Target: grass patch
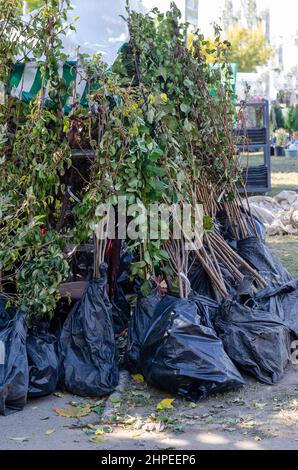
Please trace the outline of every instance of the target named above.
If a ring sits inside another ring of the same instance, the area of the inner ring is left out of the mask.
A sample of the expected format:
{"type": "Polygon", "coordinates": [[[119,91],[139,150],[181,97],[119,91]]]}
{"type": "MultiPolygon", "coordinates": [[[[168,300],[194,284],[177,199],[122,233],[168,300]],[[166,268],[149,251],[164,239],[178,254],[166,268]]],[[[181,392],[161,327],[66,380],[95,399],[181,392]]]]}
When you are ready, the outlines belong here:
{"type": "Polygon", "coordinates": [[[267,237],[267,243],[269,247],[275,255],[279,258],[282,263],[288,270],[293,277],[298,279],[298,255],[297,257],[298,249],[298,237],[291,235],[285,235],[283,236],[267,237]]]}
{"type": "MultiPolygon", "coordinates": [[[[277,194],[283,190],[294,190],[298,189],[298,158],[284,157],[271,157],[271,190],[268,194],[269,196],[273,196],[277,194]]],[[[263,165],[263,157],[262,153],[256,153],[251,153],[248,158],[249,166],[258,166],[263,165]]],[[[245,167],[247,163],[247,155],[242,155],[241,158],[242,165],[245,167]]]]}

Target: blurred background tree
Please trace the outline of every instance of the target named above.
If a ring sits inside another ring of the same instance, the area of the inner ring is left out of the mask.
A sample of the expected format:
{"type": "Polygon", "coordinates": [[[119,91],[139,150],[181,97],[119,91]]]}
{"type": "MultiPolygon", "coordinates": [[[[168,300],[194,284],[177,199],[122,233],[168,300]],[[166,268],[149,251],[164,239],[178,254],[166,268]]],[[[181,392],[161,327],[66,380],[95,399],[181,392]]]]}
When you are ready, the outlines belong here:
{"type": "Polygon", "coordinates": [[[298,106],[296,105],[297,106],[292,106],[289,111],[287,119],[287,128],[292,132],[297,132],[298,130],[298,106]]]}
{"type": "Polygon", "coordinates": [[[261,28],[258,28],[254,30],[239,26],[234,26],[227,34],[227,39],[231,44],[231,56],[230,61],[233,63],[237,63],[239,72],[243,72],[247,73],[255,71],[257,66],[265,65],[273,55],[273,49],[267,44],[265,35],[261,28]]]}
{"type": "Polygon", "coordinates": [[[285,122],[285,118],[284,118],[281,106],[279,104],[275,104],[277,105],[272,106],[270,119],[272,123],[274,129],[283,128],[287,127],[286,126],[285,122]]]}

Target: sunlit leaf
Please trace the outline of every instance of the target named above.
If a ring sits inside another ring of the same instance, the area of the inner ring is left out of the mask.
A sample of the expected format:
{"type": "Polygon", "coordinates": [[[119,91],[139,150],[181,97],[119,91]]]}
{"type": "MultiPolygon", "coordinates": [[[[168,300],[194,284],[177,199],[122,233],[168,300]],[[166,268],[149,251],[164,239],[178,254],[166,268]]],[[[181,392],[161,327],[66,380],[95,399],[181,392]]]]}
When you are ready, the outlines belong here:
{"type": "Polygon", "coordinates": [[[171,398],[166,398],[162,400],[156,405],[156,409],[160,411],[161,411],[174,408],[172,404],[173,403],[175,399],[171,398]]]}
{"type": "Polygon", "coordinates": [[[144,381],[144,377],[140,374],[133,374],[132,377],[135,381],[139,383],[143,383],[144,381]]]}
{"type": "Polygon", "coordinates": [[[99,444],[104,443],[108,440],[106,438],[98,436],[94,436],[90,438],[89,437],[88,441],[93,443],[97,443],[99,444]]]}

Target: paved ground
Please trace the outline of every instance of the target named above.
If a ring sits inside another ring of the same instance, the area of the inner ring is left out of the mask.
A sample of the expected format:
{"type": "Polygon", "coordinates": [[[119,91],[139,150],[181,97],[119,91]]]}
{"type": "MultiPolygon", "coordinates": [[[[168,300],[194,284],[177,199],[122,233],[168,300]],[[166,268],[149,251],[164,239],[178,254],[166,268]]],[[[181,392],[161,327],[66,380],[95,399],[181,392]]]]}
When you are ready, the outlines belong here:
{"type": "Polygon", "coordinates": [[[172,402],[173,408],[157,411],[156,406],[161,400],[171,396],[147,387],[145,383],[140,383],[124,374],[121,393],[115,394],[104,404],[99,401],[82,399],[65,393],[30,401],[22,412],[4,417],[0,417],[0,449],[106,449],[257,449],[298,449],[298,365],[290,365],[282,381],[274,386],[261,385],[248,377],[248,384],[239,391],[214,396],[196,405],[177,398],[172,402]],[[74,418],[61,416],[57,413],[68,414],[88,414],[83,417],[74,418]]]}

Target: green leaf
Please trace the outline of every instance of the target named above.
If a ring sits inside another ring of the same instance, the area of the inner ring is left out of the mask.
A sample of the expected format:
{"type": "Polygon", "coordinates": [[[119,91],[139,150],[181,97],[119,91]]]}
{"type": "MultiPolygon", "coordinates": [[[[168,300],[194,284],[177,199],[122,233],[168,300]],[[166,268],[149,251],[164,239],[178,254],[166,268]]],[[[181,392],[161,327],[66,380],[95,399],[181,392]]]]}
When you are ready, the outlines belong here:
{"type": "Polygon", "coordinates": [[[171,398],[166,398],[162,400],[156,405],[156,409],[160,411],[161,411],[174,408],[173,405],[173,403],[175,399],[171,398]]]}
{"type": "Polygon", "coordinates": [[[184,128],[187,132],[191,132],[193,128],[192,124],[190,123],[188,119],[185,119],[184,122],[184,128]]]}
{"type": "Polygon", "coordinates": [[[147,265],[151,265],[151,259],[150,255],[148,251],[145,251],[144,254],[144,259],[147,264],[147,265]]]}
{"type": "Polygon", "coordinates": [[[147,113],[147,119],[150,124],[152,124],[154,120],[155,114],[155,112],[153,108],[151,106],[147,113]]]}
{"type": "Polygon", "coordinates": [[[186,114],[188,114],[190,110],[190,108],[188,104],[186,103],[181,103],[180,106],[181,111],[186,114]]]}

